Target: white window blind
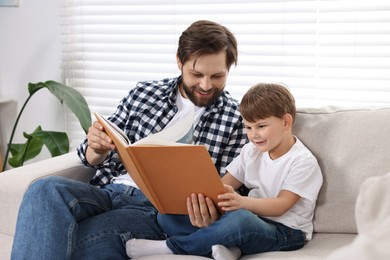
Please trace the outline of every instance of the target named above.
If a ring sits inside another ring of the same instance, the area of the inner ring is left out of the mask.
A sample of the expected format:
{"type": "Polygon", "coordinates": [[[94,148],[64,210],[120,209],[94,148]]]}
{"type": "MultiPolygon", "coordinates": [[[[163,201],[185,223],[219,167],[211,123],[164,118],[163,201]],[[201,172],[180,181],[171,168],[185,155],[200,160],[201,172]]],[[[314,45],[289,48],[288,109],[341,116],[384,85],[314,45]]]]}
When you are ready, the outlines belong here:
{"type": "MultiPolygon", "coordinates": [[[[152,79],[179,76],[175,58],[178,38],[183,30],[196,20],[207,19],[218,22],[228,27],[237,36],[239,52],[238,67],[232,67],[226,88],[239,101],[248,88],[257,82],[282,82],[288,85],[295,96],[298,107],[332,105],[348,106],[371,105],[390,105],[390,0],[341,0],[337,1],[327,0],[266,0],[262,1],[238,0],[215,1],[209,0],[148,0],[139,1],[135,0],[63,0],[62,14],[63,42],[63,75],[65,83],[79,90],[86,98],[92,112],[96,111],[107,116],[113,113],[119,101],[138,81],[152,79]]],[[[76,119],[70,113],[68,119],[68,130],[72,148],[77,147],[84,135],[76,119]]]]}

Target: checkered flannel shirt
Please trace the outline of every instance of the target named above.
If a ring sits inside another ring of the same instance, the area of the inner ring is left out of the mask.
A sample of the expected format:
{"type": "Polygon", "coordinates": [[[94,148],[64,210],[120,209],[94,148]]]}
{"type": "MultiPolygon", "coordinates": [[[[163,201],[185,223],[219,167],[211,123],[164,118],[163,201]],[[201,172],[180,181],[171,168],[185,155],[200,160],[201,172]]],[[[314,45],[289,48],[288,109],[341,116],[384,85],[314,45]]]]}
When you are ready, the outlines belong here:
{"type": "MultiPolygon", "coordinates": [[[[177,90],[181,77],[169,78],[158,81],[149,81],[139,82],[134,89],[130,90],[127,96],[122,99],[113,115],[108,118],[114,123],[126,133],[132,143],[154,133],[161,131],[179,110],[175,104],[177,90]]],[[[239,153],[242,147],[247,141],[243,128],[242,119],[240,115],[237,101],[233,99],[227,91],[224,91],[215,103],[211,106],[207,108],[194,129],[193,138],[194,144],[202,144],[206,146],[213,161],[218,171],[221,175],[225,174],[225,168],[239,153]]],[[[87,139],[78,147],[77,152],[80,158],[85,165],[96,168],[96,173],[90,182],[93,185],[101,186],[111,182],[112,178],[127,173],[115,150],[111,151],[102,164],[97,166],[93,166],[88,163],[85,156],[87,147],[87,139]]]]}

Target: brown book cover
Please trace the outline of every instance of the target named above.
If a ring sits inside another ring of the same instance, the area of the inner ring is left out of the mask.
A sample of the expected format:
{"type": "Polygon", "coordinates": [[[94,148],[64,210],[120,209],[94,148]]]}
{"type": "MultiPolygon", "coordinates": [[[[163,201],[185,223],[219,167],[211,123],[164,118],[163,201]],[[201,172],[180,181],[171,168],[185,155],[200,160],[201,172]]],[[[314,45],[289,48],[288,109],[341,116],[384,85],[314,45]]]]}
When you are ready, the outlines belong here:
{"type": "MultiPolygon", "coordinates": [[[[186,199],[191,193],[202,193],[213,200],[215,204],[218,202],[217,196],[225,191],[224,187],[217,171],[205,146],[201,145],[184,144],[153,138],[132,144],[130,144],[125,134],[113,124],[99,114],[95,113],[96,118],[103,126],[106,132],[113,141],[123,164],[131,177],[134,181],[160,213],[165,214],[187,214],[186,199]]],[[[186,127],[184,132],[188,130],[186,127]]]]}

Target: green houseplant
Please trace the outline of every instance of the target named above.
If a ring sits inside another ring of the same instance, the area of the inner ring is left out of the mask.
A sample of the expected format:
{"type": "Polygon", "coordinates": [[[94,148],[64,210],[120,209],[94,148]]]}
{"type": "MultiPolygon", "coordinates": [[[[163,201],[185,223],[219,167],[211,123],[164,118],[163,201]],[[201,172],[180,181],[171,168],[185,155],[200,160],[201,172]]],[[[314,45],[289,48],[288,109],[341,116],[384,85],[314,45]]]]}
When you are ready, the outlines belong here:
{"type": "Polygon", "coordinates": [[[35,93],[41,89],[46,88],[64,104],[68,106],[78,119],[85,133],[86,133],[91,124],[91,114],[87,103],[83,96],[75,89],[55,81],[45,81],[47,82],[31,83],[28,84],[29,95],[21,109],[17,117],[8,143],[2,168],[2,171],[4,171],[8,162],[12,167],[18,167],[23,165],[25,161],[35,158],[41,151],[43,146],[45,145],[53,158],[54,157],[69,152],[69,140],[67,134],[63,132],[47,131],[43,130],[40,125],[30,134],[23,132],[24,137],[28,140],[23,144],[13,144],[12,142],[15,132],[17,126],[21,116],[28,102],[35,93]],[[8,160],[9,153],[13,156],[8,160]]]}

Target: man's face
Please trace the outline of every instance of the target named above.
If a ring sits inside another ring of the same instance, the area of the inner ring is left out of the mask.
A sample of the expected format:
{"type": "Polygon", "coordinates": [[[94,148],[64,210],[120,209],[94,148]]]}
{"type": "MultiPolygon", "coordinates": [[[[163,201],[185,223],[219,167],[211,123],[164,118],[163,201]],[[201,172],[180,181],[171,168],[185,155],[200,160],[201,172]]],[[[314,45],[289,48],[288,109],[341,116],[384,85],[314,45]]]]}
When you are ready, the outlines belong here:
{"type": "Polygon", "coordinates": [[[205,107],[212,105],[218,97],[219,97],[225,86],[229,70],[226,66],[226,54],[224,50],[218,54],[205,55],[198,57],[193,57],[183,64],[178,59],[178,66],[182,73],[182,83],[179,88],[182,96],[191,100],[196,106],[205,107]]]}

